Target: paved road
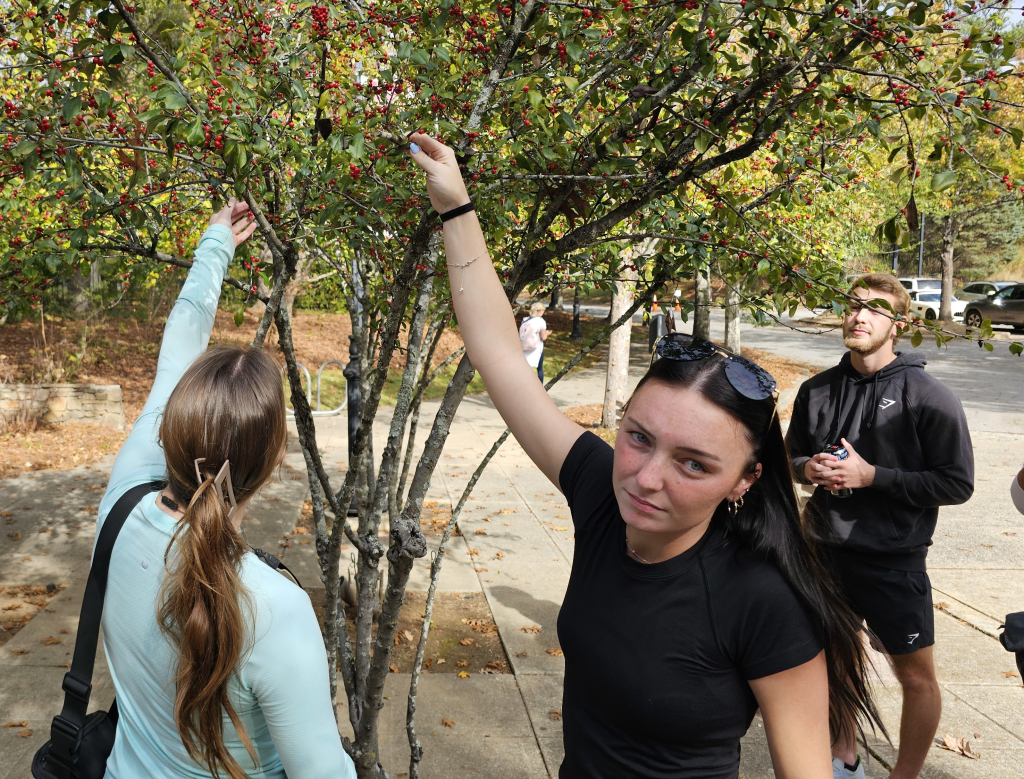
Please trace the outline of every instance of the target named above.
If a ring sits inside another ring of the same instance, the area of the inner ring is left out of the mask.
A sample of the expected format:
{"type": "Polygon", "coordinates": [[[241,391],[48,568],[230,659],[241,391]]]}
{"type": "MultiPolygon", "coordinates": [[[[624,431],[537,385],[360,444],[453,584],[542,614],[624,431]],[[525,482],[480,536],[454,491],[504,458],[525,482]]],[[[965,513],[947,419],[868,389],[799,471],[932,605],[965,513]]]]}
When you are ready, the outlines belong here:
{"type": "MultiPolygon", "coordinates": [[[[426,675],[420,683],[419,724],[426,751],[424,777],[510,777],[532,779],[556,775],[561,756],[561,685],[564,662],[557,654],[555,623],[571,567],[573,546],[566,504],[512,439],[499,453],[474,492],[463,526],[466,535],[454,539],[441,577],[441,589],[485,597],[515,673],[459,679],[451,674],[426,675]],[[455,729],[440,726],[442,717],[455,721],[455,729]],[[535,625],[540,632],[523,632],[522,627],[535,625]]],[[[983,757],[975,762],[935,748],[923,775],[927,779],[966,779],[1017,775],[1024,762],[1024,695],[1011,658],[995,640],[1001,615],[1024,607],[1024,520],[1009,504],[1006,488],[1024,452],[1024,433],[1015,404],[1019,398],[1021,361],[1000,350],[984,355],[958,344],[943,352],[928,346],[929,368],[957,391],[971,416],[978,470],[976,495],[966,505],[944,509],[929,560],[937,605],[937,660],[945,708],[940,732],[969,737],[983,757]]],[[[0,536],[0,583],[68,583],[69,589],[0,651],[0,722],[29,720],[33,735],[19,739],[17,728],[0,729],[0,777],[27,777],[28,757],[44,738],[59,701],[59,687],[75,627],[94,526],[88,505],[96,503],[109,471],[109,462],[68,472],[43,472],[0,481],[0,510],[14,512],[21,540],[0,536]],[[49,636],[62,638],[58,645],[43,642],[49,636]]],[[[465,400],[427,497],[455,503],[476,464],[504,428],[486,395],[465,400]]],[[[266,490],[244,527],[251,543],[273,549],[295,524],[305,492],[300,454],[290,453],[283,479],[266,490]]],[[[836,335],[805,336],[779,328],[744,328],[744,343],[826,368],[843,352],[836,335]]],[[[408,676],[391,674],[381,721],[382,760],[393,776],[408,769],[404,717],[408,676]]],[[[551,391],[561,407],[602,401],[603,365],[570,376],[551,391]]],[[[756,719],[741,748],[744,779],[768,779],[772,774],[763,729],[756,719]]],[[[344,418],[316,420],[326,465],[339,476],[345,465],[346,438],[344,418]]],[[[900,694],[879,661],[878,697],[891,734],[897,738],[900,694]]],[[[307,585],[318,580],[312,545],[295,544],[284,550],[285,560],[307,585]]],[[[112,692],[100,657],[94,702],[106,706],[112,692]]],[[[647,362],[645,345],[635,344],[629,378],[638,380],[647,362]]],[[[425,590],[427,560],[418,562],[410,587],[425,590]]],[[[873,737],[873,752],[891,763],[892,747],[873,737]]],[[[375,427],[377,451],[382,451],[387,413],[375,427]]],[[[425,409],[420,440],[425,437],[436,402],[425,409]]],[[[873,779],[888,775],[875,761],[867,769],[873,779]]],[[[714,317],[713,332],[721,332],[721,319],[714,317]]]]}

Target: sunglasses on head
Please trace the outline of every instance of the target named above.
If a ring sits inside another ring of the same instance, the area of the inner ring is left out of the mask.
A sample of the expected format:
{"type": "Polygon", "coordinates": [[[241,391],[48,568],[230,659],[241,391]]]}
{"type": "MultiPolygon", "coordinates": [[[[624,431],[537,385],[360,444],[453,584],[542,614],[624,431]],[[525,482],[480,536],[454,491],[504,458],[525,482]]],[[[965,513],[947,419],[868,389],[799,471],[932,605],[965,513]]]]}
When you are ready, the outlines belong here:
{"type": "Polygon", "coordinates": [[[725,370],[726,376],[732,387],[743,396],[752,400],[763,400],[773,396],[777,399],[775,379],[761,367],[741,356],[735,354],[708,341],[683,333],[673,332],[663,336],[658,340],[652,360],[659,358],[688,362],[706,359],[718,354],[725,358],[725,370]]]}

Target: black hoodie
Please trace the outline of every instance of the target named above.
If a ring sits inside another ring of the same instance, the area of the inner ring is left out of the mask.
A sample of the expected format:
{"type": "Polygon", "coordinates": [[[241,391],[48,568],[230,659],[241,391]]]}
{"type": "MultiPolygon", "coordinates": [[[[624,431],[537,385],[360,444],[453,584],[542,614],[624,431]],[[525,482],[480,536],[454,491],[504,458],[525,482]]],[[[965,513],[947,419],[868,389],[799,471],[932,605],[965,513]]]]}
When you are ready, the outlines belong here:
{"type": "Polygon", "coordinates": [[[819,485],[808,504],[808,516],[816,522],[825,542],[874,564],[900,570],[925,571],[925,559],[936,525],[939,506],[964,503],[973,495],[974,469],[972,444],[961,402],[951,390],[924,371],[925,359],[919,354],[898,353],[895,361],[867,377],[853,369],[848,352],[838,365],[804,382],[797,394],[786,442],[797,479],[807,485],[803,468],[808,459],[844,437],[863,459],[877,468],[872,486],[855,490],[849,498],[837,498],[819,485]]]}

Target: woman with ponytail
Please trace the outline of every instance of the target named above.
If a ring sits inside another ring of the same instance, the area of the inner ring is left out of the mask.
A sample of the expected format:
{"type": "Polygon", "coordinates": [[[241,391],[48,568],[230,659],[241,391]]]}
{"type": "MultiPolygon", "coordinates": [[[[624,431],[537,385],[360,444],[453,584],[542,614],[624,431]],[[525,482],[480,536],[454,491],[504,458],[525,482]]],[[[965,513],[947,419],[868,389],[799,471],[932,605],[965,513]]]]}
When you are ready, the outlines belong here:
{"type": "Polygon", "coordinates": [[[104,647],[116,690],[119,715],[115,743],[106,768],[109,779],[146,777],[321,778],[354,777],[354,769],[342,746],[330,698],[326,652],[309,598],[302,590],[258,559],[244,540],[242,525],[249,500],[273,477],[284,456],[287,436],[282,386],[277,364],[259,349],[207,348],[223,279],[235,251],[256,229],[246,205],[232,201],[213,217],[196,250],[193,266],[166,323],[154,384],[144,408],[117,457],[99,513],[100,525],[118,498],[135,485],[160,480],[167,486],[141,500],[122,528],[112,554],[102,624],[104,647]]]}
{"type": "Polygon", "coordinates": [[[879,723],[867,684],[868,665],[857,632],[859,623],[835,591],[800,520],[776,406],[775,382],[761,367],[706,342],[673,333],[658,342],[658,357],[625,407],[614,449],[567,418],[556,407],[522,359],[517,329],[452,150],[424,134],[413,134],[410,156],[426,173],[427,192],[442,221],[447,264],[452,273],[452,298],[466,350],[502,417],[528,455],[567,498],[576,530],[572,572],[557,624],[564,656],[563,725],[565,756],[558,775],[564,779],[614,778],[737,779],[740,740],[760,708],[777,778],[826,779],[832,776],[829,723],[879,723]]]}

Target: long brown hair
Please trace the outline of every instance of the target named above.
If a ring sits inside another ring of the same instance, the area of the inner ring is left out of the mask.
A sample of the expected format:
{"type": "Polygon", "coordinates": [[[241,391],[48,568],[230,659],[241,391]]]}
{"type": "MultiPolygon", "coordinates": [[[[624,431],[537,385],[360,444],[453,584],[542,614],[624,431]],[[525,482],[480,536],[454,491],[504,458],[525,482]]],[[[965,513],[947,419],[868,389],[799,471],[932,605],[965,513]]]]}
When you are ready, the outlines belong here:
{"type": "Polygon", "coordinates": [[[232,525],[223,489],[214,485],[214,478],[227,460],[236,501],[241,504],[270,479],[286,441],[284,397],[278,367],[262,350],[217,346],[206,351],[187,369],[166,403],[159,434],[166,460],[169,487],[178,501],[187,506],[165,555],[166,574],[158,610],[159,623],[178,649],[174,722],[191,759],[204,763],[216,778],[222,769],[232,779],[245,779],[246,774],[223,744],[223,716],[226,711],[254,763],[259,763],[256,751],[228,696],[228,684],[236,669],[249,637],[241,602],[246,595],[238,573],[247,545],[232,525]]]}
{"type": "Polygon", "coordinates": [[[763,470],[746,495],[744,505],[733,515],[723,501],[712,518],[742,545],[774,564],[808,611],[824,644],[829,690],[829,723],[833,739],[856,736],[856,730],[866,725],[889,738],[872,696],[869,680],[872,667],[858,632],[862,625],[838,589],[822,559],[822,550],[812,527],[801,518],[793,486],[793,475],[774,399],[750,400],[740,394],[730,383],[724,369],[725,361],[719,354],[696,362],[661,359],[654,363],[634,391],[634,397],[644,384],[656,382],[672,387],[690,388],[727,412],[743,425],[753,450],[747,469],[752,472],[759,462],[763,470]]]}

